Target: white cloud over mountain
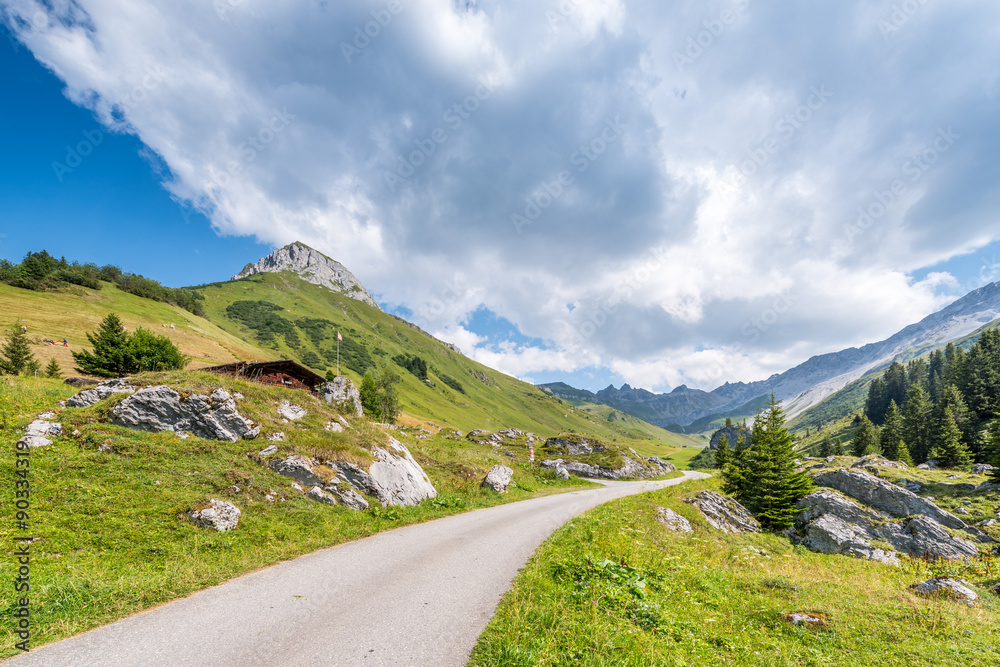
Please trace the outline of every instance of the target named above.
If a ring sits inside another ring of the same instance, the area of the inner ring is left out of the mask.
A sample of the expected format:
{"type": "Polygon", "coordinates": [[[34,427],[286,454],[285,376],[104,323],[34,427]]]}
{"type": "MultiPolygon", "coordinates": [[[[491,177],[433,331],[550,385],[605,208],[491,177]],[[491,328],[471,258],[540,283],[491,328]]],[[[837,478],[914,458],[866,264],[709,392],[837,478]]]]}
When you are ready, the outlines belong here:
{"type": "Polygon", "coordinates": [[[661,389],[684,382],[709,388],[725,380],[760,379],[818,353],[883,337],[940,306],[949,275],[913,273],[997,240],[1000,166],[1000,5],[991,0],[955,2],[829,0],[815,2],[608,0],[396,0],[276,3],[266,0],[0,0],[6,21],[37,58],[65,81],[69,98],[92,109],[106,125],[136,134],[165,167],[164,186],[178,199],[205,211],[221,234],[250,234],[278,246],[299,239],[344,262],[381,300],[410,308],[419,324],[499,369],[523,376],[547,370],[607,367],[635,385],[661,389]],[[546,340],[545,346],[499,344],[465,330],[466,317],[482,306],[516,324],[524,336],[546,340]]]}

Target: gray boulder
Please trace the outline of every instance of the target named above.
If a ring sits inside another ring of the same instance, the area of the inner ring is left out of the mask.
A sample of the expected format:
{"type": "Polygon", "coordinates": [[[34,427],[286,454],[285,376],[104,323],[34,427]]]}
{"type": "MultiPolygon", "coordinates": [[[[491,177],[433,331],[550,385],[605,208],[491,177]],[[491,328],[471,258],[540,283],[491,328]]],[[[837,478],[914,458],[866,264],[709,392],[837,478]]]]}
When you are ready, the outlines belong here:
{"type": "Polygon", "coordinates": [[[989,464],[976,464],[972,466],[971,471],[972,474],[984,474],[997,468],[989,464]]]}
{"type": "Polygon", "coordinates": [[[584,439],[574,441],[564,438],[549,438],[543,446],[543,449],[564,453],[571,456],[578,456],[602,452],[606,451],[606,447],[600,444],[596,444],[584,439]]]}
{"type": "Polygon", "coordinates": [[[262,450],[257,454],[262,458],[266,458],[276,453],[277,453],[278,449],[276,445],[271,445],[262,450]]]}
{"type": "Polygon", "coordinates": [[[17,443],[32,448],[48,446],[52,444],[52,440],[38,436],[23,436],[17,443]]]}
{"type": "Polygon", "coordinates": [[[220,532],[225,532],[236,528],[241,512],[234,504],[212,498],[208,507],[188,512],[190,518],[198,527],[213,528],[220,532]]]}
{"type": "Polygon", "coordinates": [[[916,466],[918,469],[925,470],[934,470],[938,469],[940,464],[939,461],[934,460],[930,460],[916,466]]]}
{"type": "Polygon", "coordinates": [[[333,505],[337,505],[337,499],[332,495],[328,493],[319,486],[314,486],[306,492],[306,496],[313,500],[327,504],[333,505]]]}
{"type": "Polygon", "coordinates": [[[628,457],[623,457],[623,464],[620,468],[612,469],[595,466],[577,461],[566,461],[562,459],[544,460],[540,464],[542,468],[557,470],[562,467],[569,473],[581,477],[614,480],[629,478],[636,478],[645,479],[663,474],[663,469],[653,470],[628,457]]]}
{"type": "Polygon", "coordinates": [[[290,421],[295,421],[303,418],[308,414],[305,409],[297,405],[291,404],[288,400],[282,401],[277,410],[279,416],[290,421]]]}
{"type": "Polygon", "coordinates": [[[802,536],[794,540],[812,550],[822,553],[847,555],[894,565],[899,565],[897,554],[874,547],[869,540],[869,535],[861,528],[845,521],[834,514],[824,514],[809,522],[802,530],[802,536]]]}
{"type": "Polygon", "coordinates": [[[510,467],[499,465],[495,465],[490,469],[482,483],[483,487],[491,489],[496,492],[505,492],[512,479],[513,471],[510,467]]]}
{"type": "Polygon", "coordinates": [[[88,407],[119,393],[133,393],[136,389],[123,379],[112,379],[100,383],[95,387],[91,389],[87,389],[68,399],[65,404],[69,407],[88,407]]]}
{"type": "Polygon", "coordinates": [[[685,502],[691,503],[698,508],[712,526],[727,533],[760,532],[760,525],[745,507],[732,498],[724,496],[716,492],[704,490],[692,497],[686,498],[685,502]]]}
{"type": "Polygon", "coordinates": [[[223,389],[217,389],[208,396],[197,394],[184,397],[168,386],[157,386],[139,390],[118,404],[111,412],[113,422],[130,428],[147,431],[184,431],[203,438],[235,442],[242,437],[253,437],[254,429],[253,423],[239,414],[232,397],[223,389]]]}
{"type": "Polygon", "coordinates": [[[694,533],[693,528],[688,520],[673,510],[665,507],[658,506],[656,509],[657,515],[656,520],[673,532],[688,533],[694,533]]]}
{"type": "Polygon", "coordinates": [[[305,487],[324,486],[324,481],[314,472],[312,461],[304,456],[296,454],[283,459],[276,459],[268,462],[268,466],[276,473],[289,478],[305,487]]]}
{"type": "Polygon", "coordinates": [[[954,598],[972,607],[978,599],[978,595],[966,586],[964,582],[948,578],[937,577],[912,585],[911,589],[917,593],[926,596],[940,596],[954,598]]]}
{"type": "Polygon", "coordinates": [[[676,466],[669,461],[665,461],[655,456],[651,456],[646,460],[650,463],[661,468],[663,473],[674,472],[677,470],[676,466]]]}
{"type": "Polygon", "coordinates": [[[954,537],[939,523],[930,517],[918,515],[901,522],[893,522],[880,525],[869,531],[873,535],[887,542],[897,551],[919,558],[928,556],[953,560],[962,560],[976,555],[979,551],[976,545],[966,540],[954,537]]]}
{"type": "Polygon", "coordinates": [[[722,437],[726,438],[730,449],[735,449],[739,440],[742,437],[744,444],[749,441],[750,431],[742,427],[742,425],[733,425],[733,426],[717,430],[710,439],[709,448],[713,450],[717,449],[722,437]]]}
{"type": "Polygon", "coordinates": [[[957,517],[947,512],[932,502],[896,485],[859,470],[840,469],[823,473],[815,477],[816,483],[836,489],[876,509],[897,517],[905,517],[919,514],[929,516],[946,527],[959,530],[967,528],[966,524],[957,517]]]}
{"type": "Polygon", "coordinates": [[[48,421],[44,419],[36,419],[27,426],[25,431],[25,435],[31,437],[39,437],[43,438],[50,437],[57,437],[62,435],[63,430],[61,424],[48,421]]]}
{"type": "Polygon", "coordinates": [[[350,379],[340,376],[327,383],[319,391],[327,403],[332,405],[343,411],[359,416],[363,415],[363,410],[358,390],[350,379]]]}
{"type": "Polygon", "coordinates": [[[852,468],[877,467],[882,467],[898,469],[909,469],[908,465],[902,462],[889,460],[879,454],[871,454],[861,458],[851,466],[852,468]]]}
{"type": "Polygon", "coordinates": [[[563,480],[567,480],[570,478],[570,474],[568,470],[562,465],[555,466],[555,471],[556,477],[563,480]]]}
{"type": "Polygon", "coordinates": [[[324,426],[325,430],[335,433],[340,433],[344,432],[344,427],[337,421],[331,421],[324,426]]]}
{"type": "Polygon", "coordinates": [[[354,490],[349,488],[343,489],[338,486],[334,485],[327,487],[327,490],[339,499],[343,505],[351,509],[358,510],[367,510],[370,506],[367,500],[354,490]]]}
{"type": "Polygon", "coordinates": [[[800,510],[795,519],[800,525],[804,525],[827,514],[833,514],[844,521],[867,529],[885,521],[885,517],[878,513],[861,507],[843,495],[835,491],[827,489],[820,489],[799,500],[795,507],[800,510]]]}
{"type": "Polygon", "coordinates": [[[436,497],[437,493],[425,472],[413,458],[407,448],[394,438],[389,437],[388,449],[376,448],[373,452],[377,460],[370,467],[368,472],[374,484],[375,495],[384,506],[393,505],[409,506],[416,505],[424,500],[436,497]]]}

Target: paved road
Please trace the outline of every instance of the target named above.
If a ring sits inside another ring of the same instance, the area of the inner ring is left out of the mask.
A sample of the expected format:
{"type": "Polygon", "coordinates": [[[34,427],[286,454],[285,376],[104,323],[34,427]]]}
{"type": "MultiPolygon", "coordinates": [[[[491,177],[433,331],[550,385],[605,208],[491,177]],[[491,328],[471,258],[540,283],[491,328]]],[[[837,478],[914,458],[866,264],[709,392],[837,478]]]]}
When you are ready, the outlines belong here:
{"type": "Polygon", "coordinates": [[[682,478],[658,482],[607,482],[603,488],[562,494],[509,504],[397,529],[321,551],[262,570],[78,636],[34,650],[8,662],[13,665],[130,667],[152,665],[193,666],[315,665],[361,667],[441,667],[465,665],[472,648],[516,574],[546,537],[573,517],[608,500],[708,476],[689,472],[682,478]]]}

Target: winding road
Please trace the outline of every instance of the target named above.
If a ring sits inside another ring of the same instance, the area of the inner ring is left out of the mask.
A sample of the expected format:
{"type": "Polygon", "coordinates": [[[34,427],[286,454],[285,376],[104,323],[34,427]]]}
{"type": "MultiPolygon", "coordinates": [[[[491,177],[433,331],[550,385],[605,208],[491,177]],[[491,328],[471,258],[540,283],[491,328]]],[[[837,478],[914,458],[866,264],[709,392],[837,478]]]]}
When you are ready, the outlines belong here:
{"type": "Polygon", "coordinates": [[[50,644],[8,661],[10,665],[133,667],[141,665],[203,666],[308,665],[363,667],[441,667],[465,665],[476,642],[517,573],[541,543],[560,526],[585,511],[609,500],[706,477],[704,473],[688,472],[682,478],[655,482],[603,482],[603,488],[578,491],[518,502],[397,529],[281,563],[69,639],[50,644]]]}

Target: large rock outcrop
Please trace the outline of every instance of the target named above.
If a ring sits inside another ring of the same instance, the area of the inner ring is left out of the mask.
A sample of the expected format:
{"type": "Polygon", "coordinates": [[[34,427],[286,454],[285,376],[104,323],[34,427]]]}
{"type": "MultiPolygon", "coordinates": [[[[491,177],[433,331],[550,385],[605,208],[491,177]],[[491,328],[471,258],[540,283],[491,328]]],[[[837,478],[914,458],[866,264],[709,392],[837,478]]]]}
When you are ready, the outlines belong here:
{"type": "Polygon", "coordinates": [[[712,526],[727,533],[760,532],[760,525],[748,510],[734,499],[712,491],[705,490],[683,500],[697,507],[712,526]]]}
{"type": "Polygon", "coordinates": [[[136,389],[124,379],[112,379],[100,383],[95,387],[82,391],[76,395],[66,400],[66,407],[88,407],[108,398],[114,394],[125,393],[133,393],[136,389]]]}
{"type": "Polygon", "coordinates": [[[238,413],[233,397],[223,389],[217,389],[208,396],[196,394],[185,397],[169,386],[162,385],[139,390],[114,407],[111,414],[114,423],[131,428],[147,431],[164,431],[187,432],[203,438],[235,442],[241,438],[252,438],[259,434],[259,427],[254,427],[253,423],[238,413]]]}
{"type": "Polygon", "coordinates": [[[620,467],[615,469],[600,467],[577,461],[567,461],[561,458],[543,460],[540,464],[542,468],[556,470],[557,474],[562,470],[574,475],[587,478],[615,480],[626,479],[649,479],[676,471],[676,467],[672,464],[655,457],[651,457],[647,459],[637,455],[635,459],[626,456],[622,457],[623,463],[620,467]],[[639,458],[642,462],[635,460],[639,458]]]}
{"type": "MultiPolygon", "coordinates": [[[[281,459],[270,460],[266,463],[273,471],[288,478],[305,487],[315,487],[336,497],[346,506],[355,509],[367,509],[369,503],[359,494],[364,493],[375,498],[383,505],[412,506],[430,498],[436,497],[437,493],[426,474],[404,445],[390,437],[388,446],[375,448],[373,454],[376,460],[366,469],[346,461],[318,460],[295,454],[281,459]],[[330,469],[322,476],[318,470],[319,465],[330,469]],[[324,477],[330,477],[329,481],[324,481],[324,477]]],[[[330,502],[328,497],[313,493],[314,500],[322,497],[324,502],[330,502]]]]}
{"type": "Polygon", "coordinates": [[[319,391],[327,403],[343,411],[359,416],[363,415],[363,410],[358,390],[350,379],[340,376],[327,383],[319,391]]]}
{"type": "Polygon", "coordinates": [[[247,264],[242,271],[232,278],[236,280],[260,273],[274,273],[286,271],[291,272],[307,282],[324,287],[352,298],[366,303],[375,308],[380,308],[370,294],[361,283],[345,266],[310,247],[300,242],[296,242],[274,251],[254,264],[247,264]]]}
{"type": "Polygon", "coordinates": [[[482,483],[483,488],[489,488],[496,492],[502,492],[506,491],[512,479],[513,474],[513,470],[506,466],[494,465],[487,474],[482,483]]]}

